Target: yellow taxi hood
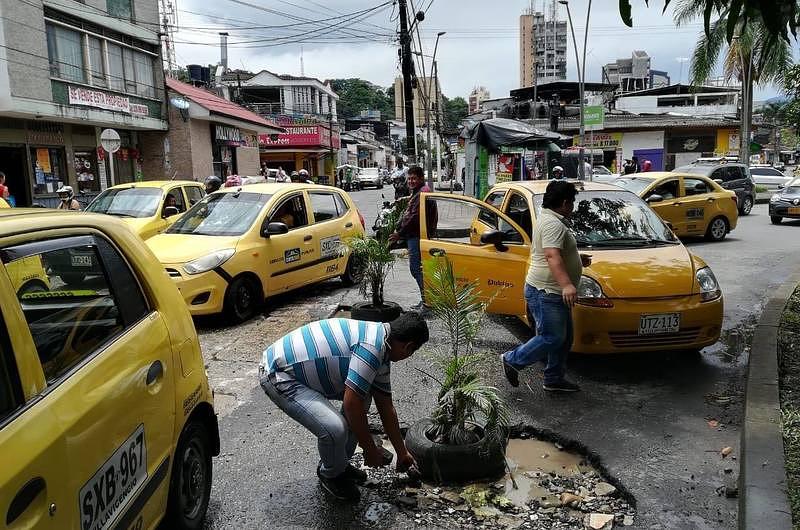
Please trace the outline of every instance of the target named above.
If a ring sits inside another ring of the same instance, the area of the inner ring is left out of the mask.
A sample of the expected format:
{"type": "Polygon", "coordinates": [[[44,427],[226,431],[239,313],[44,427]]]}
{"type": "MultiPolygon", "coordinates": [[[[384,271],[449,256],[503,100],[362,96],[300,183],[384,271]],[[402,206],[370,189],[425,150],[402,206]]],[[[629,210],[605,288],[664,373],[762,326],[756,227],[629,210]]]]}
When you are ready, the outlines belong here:
{"type": "Polygon", "coordinates": [[[159,234],[145,241],[162,264],[181,264],[207,255],[215,251],[232,248],[236,248],[239,238],[232,236],[213,236],[178,234],[159,234]]]}
{"type": "Polygon", "coordinates": [[[681,244],[653,248],[606,250],[583,250],[592,255],[592,265],[584,270],[584,274],[591,277],[599,282],[606,296],[610,298],[645,298],[679,296],[691,294],[695,280],[695,265],[689,252],[681,244]]]}
{"type": "Polygon", "coordinates": [[[122,217],[121,220],[136,233],[141,236],[143,232],[150,228],[150,224],[154,222],[154,218],[150,217],[142,218],[122,217]]]}

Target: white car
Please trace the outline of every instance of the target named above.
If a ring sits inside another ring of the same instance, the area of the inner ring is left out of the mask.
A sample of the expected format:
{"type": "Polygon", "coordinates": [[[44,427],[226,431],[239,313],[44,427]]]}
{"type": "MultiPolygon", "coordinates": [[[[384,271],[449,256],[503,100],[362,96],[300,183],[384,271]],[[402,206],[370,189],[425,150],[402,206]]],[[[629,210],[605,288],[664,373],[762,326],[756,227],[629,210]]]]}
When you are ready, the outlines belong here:
{"type": "Polygon", "coordinates": [[[756,185],[764,186],[770,190],[774,190],[780,187],[785,187],[792,178],[787,176],[774,167],[767,165],[751,165],[750,170],[751,174],[756,185]]]}
{"type": "Polygon", "coordinates": [[[606,166],[598,165],[593,167],[591,180],[594,182],[611,183],[620,176],[619,173],[612,173],[606,166]]]}
{"type": "Polygon", "coordinates": [[[435,182],[435,189],[438,190],[459,191],[463,191],[463,186],[461,182],[455,179],[447,180],[439,181],[435,182]]]}
{"type": "Polygon", "coordinates": [[[373,186],[379,189],[383,188],[383,181],[378,168],[361,168],[357,178],[362,188],[366,186],[373,186]]]}

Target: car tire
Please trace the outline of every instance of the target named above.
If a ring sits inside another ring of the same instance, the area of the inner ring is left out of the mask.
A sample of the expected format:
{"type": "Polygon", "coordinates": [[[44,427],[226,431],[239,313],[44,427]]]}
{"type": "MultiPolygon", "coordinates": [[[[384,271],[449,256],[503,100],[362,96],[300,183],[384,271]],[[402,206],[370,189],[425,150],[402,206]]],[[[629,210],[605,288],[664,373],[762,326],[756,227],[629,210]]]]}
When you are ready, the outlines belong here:
{"type": "Polygon", "coordinates": [[[747,196],[743,199],[741,208],[739,210],[739,214],[743,216],[747,216],[751,213],[754,203],[752,196],[747,196]]]}
{"type": "Polygon", "coordinates": [[[175,451],[170,480],[168,501],[165,518],[166,528],[184,530],[197,530],[202,528],[209,503],[213,473],[210,437],[204,424],[192,419],[184,428],[175,451]]]}
{"type": "Polygon", "coordinates": [[[60,279],[67,285],[73,287],[81,284],[85,280],[86,276],[84,273],[77,272],[79,273],[65,273],[59,274],[60,279]]]}
{"type": "Polygon", "coordinates": [[[725,239],[728,231],[728,223],[726,219],[720,216],[715,218],[710,222],[705,235],[707,240],[714,241],[721,241],[725,239]]]}
{"type": "Polygon", "coordinates": [[[352,254],[348,260],[344,273],[340,277],[340,278],[345,287],[349,287],[360,283],[363,281],[364,273],[363,267],[359,264],[357,259],[352,254]]]}
{"type": "Polygon", "coordinates": [[[224,310],[229,319],[234,323],[241,323],[251,318],[256,312],[261,303],[260,296],[260,290],[251,279],[245,276],[240,276],[233,281],[228,287],[225,294],[224,306],[224,310]]]}
{"type": "Polygon", "coordinates": [[[782,217],[780,216],[770,216],[771,223],[775,225],[778,225],[782,223],[782,217]]]}
{"type": "Polygon", "coordinates": [[[370,302],[361,302],[354,304],[351,308],[351,319],[358,320],[388,323],[399,317],[403,311],[401,307],[396,303],[389,301],[384,301],[383,306],[375,306],[370,302]]]}

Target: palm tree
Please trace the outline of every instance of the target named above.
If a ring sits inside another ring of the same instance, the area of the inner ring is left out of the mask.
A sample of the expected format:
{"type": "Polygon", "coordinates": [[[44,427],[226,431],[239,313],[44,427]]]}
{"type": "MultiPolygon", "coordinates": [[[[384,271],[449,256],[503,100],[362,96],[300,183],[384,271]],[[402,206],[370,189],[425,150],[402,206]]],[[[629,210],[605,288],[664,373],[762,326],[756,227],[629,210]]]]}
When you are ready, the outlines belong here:
{"type": "MultiPolygon", "coordinates": [[[[694,49],[690,72],[692,85],[699,86],[705,83],[721,60],[724,77],[728,80],[736,78],[742,83],[744,93],[742,104],[742,128],[740,157],[745,164],[749,153],[750,126],[752,119],[753,85],[762,86],[772,83],[782,83],[784,74],[792,64],[792,53],[790,43],[769,31],[760,17],[747,20],[737,13],[737,19],[730,19],[730,7],[725,6],[717,9],[717,17],[700,36],[694,49]],[[734,35],[729,43],[728,35],[734,35]]],[[[704,16],[706,5],[705,0],[678,0],[674,14],[674,21],[679,26],[704,16]]]]}

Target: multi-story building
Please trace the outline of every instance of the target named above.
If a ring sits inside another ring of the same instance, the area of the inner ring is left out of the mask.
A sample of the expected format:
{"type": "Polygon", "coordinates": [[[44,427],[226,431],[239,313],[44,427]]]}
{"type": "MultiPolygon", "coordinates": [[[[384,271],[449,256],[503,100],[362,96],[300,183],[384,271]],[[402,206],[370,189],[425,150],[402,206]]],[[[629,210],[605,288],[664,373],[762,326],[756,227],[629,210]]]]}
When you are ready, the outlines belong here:
{"type": "Polygon", "coordinates": [[[481,106],[483,102],[491,98],[490,93],[486,87],[480,86],[474,88],[470,94],[468,99],[468,103],[469,113],[472,114],[479,112],[481,110],[481,106]]]}
{"type": "Polygon", "coordinates": [[[163,168],[149,168],[150,154],[163,155],[163,135],[167,128],[162,61],[158,29],[158,0],[0,0],[0,171],[6,174],[10,190],[19,206],[37,203],[51,206],[57,203],[55,192],[61,185],[70,185],[87,200],[108,186],[144,178],[155,171],[163,174],[163,168]],[[120,135],[121,147],[112,155],[99,148],[101,131],[112,128],[120,135]]]}
{"type": "Polygon", "coordinates": [[[667,72],[651,69],[651,59],[645,51],[635,50],[630,58],[622,58],[602,66],[602,82],[619,86],[617,93],[624,93],[662,87],[670,85],[670,78],[667,72]]]}
{"type": "Polygon", "coordinates": [[[545,17],[544,13],[528,8],[520,17],[520,86],[525,87],[540,83],[553,81],[566,80],[567,72],[567,41],[568,29],[566,21],[558,20],[558,5],[554,0],[549,17],[545,17]]]}
{"type": "MultiPolygon", "coordinates": [[[[414,91],[414,96],[413,105],[415,126],[421,126],[426,125],[430,115],[431,125],[434,128],[437,116],[440,124],[442,117],[442,96],[440,86],[436,77],[419,77],[417,80],[417,85],[414,91]],[[428,99],[430,93],[430,102],[428,99]]],[[[395,120],[405,122],[405,102],[402,77],[397,77],[394,84],[395,104],[395,120]]]]}

